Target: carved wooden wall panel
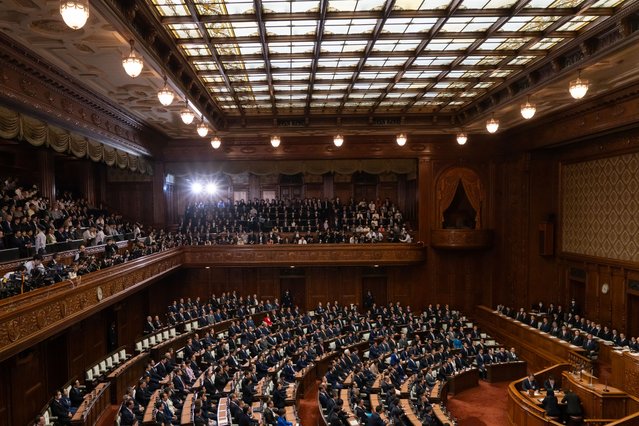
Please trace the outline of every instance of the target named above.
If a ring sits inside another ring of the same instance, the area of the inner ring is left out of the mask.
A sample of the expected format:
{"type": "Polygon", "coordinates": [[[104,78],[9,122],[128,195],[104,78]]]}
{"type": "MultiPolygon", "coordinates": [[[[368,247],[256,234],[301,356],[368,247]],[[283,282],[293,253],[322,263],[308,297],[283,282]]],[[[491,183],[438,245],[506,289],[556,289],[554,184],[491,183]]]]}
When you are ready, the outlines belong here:
{"type": "Polygon", "coordinates": [[[0,358],[4,359],[14,353],[31,346],[36,339],[42,339],[52,335],[65,326],[75,323],[80,319],[107,306],[147,285],[151,280],[156,279],[180,266],[182,255],[178,249],[151,256],[91,274],[83,279],[79,277],[72,281],[65,282],[24,295],[14,304],[9,303],[3,306],[3,312],[0,316],[0,358]],[[100,287],[102,298],[98,297],[100,287]]]}

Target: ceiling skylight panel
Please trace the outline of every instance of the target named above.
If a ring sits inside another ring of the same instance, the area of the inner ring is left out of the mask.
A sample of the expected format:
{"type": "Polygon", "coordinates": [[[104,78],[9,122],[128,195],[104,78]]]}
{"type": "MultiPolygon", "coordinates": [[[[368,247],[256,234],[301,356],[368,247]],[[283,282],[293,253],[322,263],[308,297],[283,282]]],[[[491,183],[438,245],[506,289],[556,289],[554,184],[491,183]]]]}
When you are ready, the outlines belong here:
{"type": "Polygon", "coordinates": [[[426,50],[435,51],[453,51],[465,49],[471,45],[475,41],[472,39],[434,39],[427,45],[426,50]]]}
{"type": "Polygon", "coordinates": [[[296,35],[314,34],[316,30],[317,25],[317,21],[309,20],[300,20],[295,22],[291,27],[291,34],[296,35]]]}
{"type": "Polygon", "coordinates": [[[513,71],[509,70],[494,70],[490,75],[490,77],[497,78],[501,78],[509,76],[513,71]]]}
{"type": "Polygon", "coordinates": [[[406,62],[407,58],[368,58],[366,62],[366,66],[378,66],[382,67],[386,66],[390,67],[391,66],[397,66],[402,65],[406,62]]]}
{"type": "Polygon", "coordinates": [[[204,82],[207,83],[223,83],[223,80],[221,76],[215,75],[206,75],[208,76],[203,76],[201,77],[204,82]]]}
{"type": "Polygon", "coordinates": [[[295,2],[277,0],[263,0],[262,3],[263,9],[265,13],[290,13],[291,6],[290,5],[295,2]]]}
{"type": "Polygon", "coordinates": [[[462,76],[464,78],[478,78],[482,76],[483,74],[483,72],[479,71],[465,71],[462,76]]]}
{"type": "Polygon", "coordinates": [[[271,67],[274,68],[290,69],[291,67],[291,61],[289,60],[271,60],[270,63],[271,67]]]}
{"type": "Polygon", "coordinates": [[[243,14],[247,13],[254,12],[253,2],[249,0],[215,0],[224,3],[226,10],[229,15],[238,14],[243,14]]]}
{"type": "Polygon", "coordinates": [[[561,17],[557,16],[536,16],[531,19],[531,21],[522,27],[522,31],[542,31],[557,21],[561,17]]]}
{"type": "Polygon", "coordinates": [[[206,44],[185,44],[181,46],[187,56],[210,56],[211,52],[206,44]]]}
{"type": "Polygon", "coordinates": [[[237,37],[241,37],[254,35],[258,35],[258,28],[256,22],[233,22],[230,24],[234,35],[237,37]]]}
{"type": "Polygon", "coordinates": [[[558,30],[561,31],[577,31],[584,27],[591,22],[598,18],[594,16],[585,16],[576,16],[572,17],[570,21],[561,26],[558,30]]]}
{"type": "Polygon", "coordinates": [[[174,37],[180,39],[184,39],[201,38],[202,36],[201,32],[196,24],[169,24],[168,26],[169,30],[173,33],[174,37]]]}
{"type": "Polygon", "coordinates": [[[191,15],[184,1],[174,0],[152,0],[158,12],[163,16],[186,16],[191,15]]]}
{"type": "Polygon", "coordinates": [[[527,55],[528,56],[524,55],[525,56],[519,56],[515,58],[508,62],[508,65],[524,65],[529,63],[537,58],[538,57],[527,55]]]}
{"type": "Polygon", "coordinates": [[[218,69],[216,63],[212,61],[208,60],[209,61],[199,60],[194,60],[193,62],[193,66],[199,71],[215,71],[218,69]]]}
{"type": "Polygon", "coordinates": [[[591,6],[596,8],[603,7],[607,8],[611,7],[615,7],[619,5],[625,1],[626,0],[599,0],[591,6]]]}
{"type": "Polygon", "coordinates": [[[531,21],[532,17],[522,16],[514,16],[508,20],[505,24],[500,27],[498,31],[518,31],[523,30],[523,27],[531,21]]]}
{"type": "Polygon", "coordinates": [[[485,89],[491,87],[496,83],[493,82],[481,82],[474,85],[475,90],[476,89],[485,89]]]}
{"type": "Polygon", "coordinates": [[[378,40],[375,44],[374,49],[378,51],[385,51],[389,52],[398,51],[413,51],[417,47],[421,40],[401,39],[403,40],[378,40]]]}
{"type": "Polygon", "coordinates": [[[355,11],[363,11],[379,9],[384,6],[385,0],[330,0],[329,3],[329,9],[333,9],[339,11],[346,11],[350,12],[355,11]]]}
{"type": "Polygon", "coordinates": [[[288,20],[281,21],[266,21],[265,24],[267,34],[272,35],[286,36],[291,35],[291,31],[292,21],[288,20]]]}
{"type": "Polygon", "coordinates": [[[530,38],[508,38],[496,49],[501,50],[514,50],[518,49],[526,44],[530,41],[530,38]]]}
{"type": "Polygon", "coordinates": [[[398,0],[395,5],[395,9],[414,10],[428,10],[445,9],[450,4],[451,0],[398,0]]]}
{"type": "Polygon", "coordinates": [[[556,38],[548,37],[550,38],[545,38],[536,43],[529,48],[532,50],[547,50],[551,48],[565,39],[561,38],[556,38]]]}
{"type": "Polygon", "coordinates": [[[366,47],[367,43],[366,41],[348,41],[348,42],[344,44],[342,52],[346,53],[347,52],[351,53],[356,52],[360,52],[364,51],[365,47],[366,47]]]}
{"type": "Polygon", "coordinates": [[[262,47],[260,43],[240,43],[236,45],[242,55],[259,54],[262,52],[262,47]]]}

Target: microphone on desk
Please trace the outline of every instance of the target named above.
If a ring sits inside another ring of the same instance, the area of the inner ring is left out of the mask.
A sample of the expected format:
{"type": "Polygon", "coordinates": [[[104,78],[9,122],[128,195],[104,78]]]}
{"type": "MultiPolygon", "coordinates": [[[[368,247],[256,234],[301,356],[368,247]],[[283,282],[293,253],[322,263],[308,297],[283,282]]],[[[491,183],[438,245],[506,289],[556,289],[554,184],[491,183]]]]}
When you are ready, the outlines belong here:
{"type": "Polygon", "coordinates": [[[607,381],[606,379],[605,385],[603,391],[604,392],[609,392],[607,381]]]}

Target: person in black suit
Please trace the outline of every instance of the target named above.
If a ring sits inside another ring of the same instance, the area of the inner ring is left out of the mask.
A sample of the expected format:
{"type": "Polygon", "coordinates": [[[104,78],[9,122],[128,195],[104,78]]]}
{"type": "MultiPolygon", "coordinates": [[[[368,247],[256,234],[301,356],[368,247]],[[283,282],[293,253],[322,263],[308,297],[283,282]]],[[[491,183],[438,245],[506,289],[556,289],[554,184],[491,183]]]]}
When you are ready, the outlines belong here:
{"type": "Polygon", "coordinates": [[[380,415],[383,411],[383,407],[382,405],[378,405],[378,406],[374,408],[371,415],[368,420],[368,426],[384,426],[385,424],[380,415]]]}
{"type": "Polygon", "coordinates": [[[368,417],[366,414],[366,409],[364,405],[364,402],[362,398],[359,398],[356,405],[354,413],[356,415],[360,422],[360,424],[366,424],[368,421],[368,417]]]}
{"type": "Polygon", "coordinates": [[[269,426],[276,426],[277,422],[277,420],[274,406],[273,401],[269,398],[266,402],[266,406],[263,411],[263,415],[264,423],[269,426]]]}
{"type": "Polygon", "coordinates": [[[572,417],[581,417],[583,412],[582,410],[581,403],[579,396],[574,393],[571,389],[568,389],[565,394],[561,402],[566,404],[566,415],[572,417]]]}
{"type": "Polygon", "coordinates": [[[147,316],[147,319],[144,325],[144,334],[150,334],[154,332],[155,331],[155,327],[151,316],[147,316]]]}
{"type": "Polygon", "coordinates": [[[62,397],[62,393],[59,389],[55,395],[55,397],[52,402],[50,406],[52,415],[59,419],[55,422],[58,424],[65,425],[69,425],[72,415],[68,408],[63,405],[61,401],[62,397]]]}
{"type": "Polygon", "coordinates": [[[134,406],[134,402],[133,399],[127,399],[124,404],[120,412],[120,426],[134,426],[138,424],[138,422],[133,410],[134,406]]]}
{"type": "Polygon", "coordinates": [[[556,391],[560,389],[560,383],[555,380],[554,376],[550,375],[544,382],[544,388],[548,391],[556,391]]]}
{"type": "Polygon", "coordinates": [[[534,375],[530,374],[522,383],[522,390],[525,391],[533,390],[536,391],[539,389],[538,383],[537,383],[534,375]]]}
{"type": "Polygon", "coordinates": [[[84,396],[83,398],[82,389],[80,388],[80,384],[79,380],[75,380],[75,381],[70,391],[69,397],[71,402],[71,406],[76,408],[80,406],[80,405],[83,401],[84,396]]]}
{"type": "Polygon", "coordinates": [[[251,415],[250,406],[246,405],[242,408],[242,411],[239,416],[238,423],[239,426],[253,426],[257,424],[257,421],[251,417],[251,415]]]}
{"type": "Polygon", "coordinates": [[[555,395],[553,390],[548,390],[545,398],[543,399],[542,404],[547,416],[554,420],[558,420],[561,415],[561,411],[558,402],[557,398],[555,395]]]}

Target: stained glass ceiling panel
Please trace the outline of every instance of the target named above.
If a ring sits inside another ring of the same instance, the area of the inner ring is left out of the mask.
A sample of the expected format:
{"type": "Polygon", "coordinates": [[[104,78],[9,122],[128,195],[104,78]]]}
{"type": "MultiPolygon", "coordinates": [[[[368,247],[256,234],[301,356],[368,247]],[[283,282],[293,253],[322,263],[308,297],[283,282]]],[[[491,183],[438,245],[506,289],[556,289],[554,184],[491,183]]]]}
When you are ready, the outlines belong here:
{"type": "Polygon", "coordinates": [[[505,80],[516,76],[563,47],[632,0],[531,0],[519,11],[516,0],[395,0],[391,11],[386,0],[147,0],[154,10],[160,23],[209,90],[213,101],[230,114],[240,113],[246,108],[263,115],[266,108],[281,107],[291,111],[336,108],[342,113],[363,114],[373,112],[370,108],[414,110],[436,110],[457,111],[492,91],[500,88],[505,80]]]}

